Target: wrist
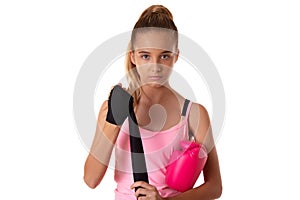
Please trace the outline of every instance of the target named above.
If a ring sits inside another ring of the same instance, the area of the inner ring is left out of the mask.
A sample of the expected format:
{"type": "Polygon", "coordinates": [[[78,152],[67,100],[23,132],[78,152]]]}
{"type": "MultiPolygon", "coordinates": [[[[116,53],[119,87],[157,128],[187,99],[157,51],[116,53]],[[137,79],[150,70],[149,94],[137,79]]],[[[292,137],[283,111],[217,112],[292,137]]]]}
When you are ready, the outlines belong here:
{"type": "Polygon", "coordinates": [[[125,120],[129,115],[129,111],[133,111],[133,97],[121,87],[118,85],[111,90],[108,100],[108,108],[106,117],[106,121],[112,124],[118,125],[122,125],[125,120]]]}
{"type": "Polygon", "coordinates": [[[118,125],[113,124],[108,122],[106,122],[103,127],[102,130],[103,133],[110,141],[114,143],[117,138],[118,135],[120,130],[120,126],[118,125]]]}

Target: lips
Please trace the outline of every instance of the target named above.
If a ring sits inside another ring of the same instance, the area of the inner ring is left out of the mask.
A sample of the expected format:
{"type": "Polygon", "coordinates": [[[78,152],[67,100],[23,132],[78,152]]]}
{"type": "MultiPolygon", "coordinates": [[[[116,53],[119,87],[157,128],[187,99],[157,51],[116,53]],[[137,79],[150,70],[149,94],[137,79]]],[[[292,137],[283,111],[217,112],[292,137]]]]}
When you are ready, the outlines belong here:
{"type": "Polygon", "coordinates": [[[149,76],[149,79],[152,80],[158,80],[162,78],[162,76],[149,76]]]}

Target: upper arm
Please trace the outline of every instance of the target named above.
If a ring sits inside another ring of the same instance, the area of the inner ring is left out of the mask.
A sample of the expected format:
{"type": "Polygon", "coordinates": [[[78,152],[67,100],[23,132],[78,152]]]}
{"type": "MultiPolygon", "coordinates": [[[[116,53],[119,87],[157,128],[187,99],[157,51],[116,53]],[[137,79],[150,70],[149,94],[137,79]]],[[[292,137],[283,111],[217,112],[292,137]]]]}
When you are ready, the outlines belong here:
{"type": "Polygon", "coordinates": [[[196,142],[202,144],[206,147],[207,151],[210,151],[214,146],[214,141],[212,133],[212,131],[210,123],[210,119],[207,111],[204,106],[200,105],[202,104],[193,103],[192,104],[190,112],[188,119],[189,123],[189,127],[192,132],[193,132],[195,139],[196,142]]]}
{"type": "Polygon", "coordinates": [[[208,156],[204,169],[203,168],[205,182],[209,181],[221,186],[221,177],[220,173],[218,157],[211,128],[209,115],[205,107],[199,104],[193,103],[191,109],[189,117],[189,125],[191,130],[194,134],[195,139],[197,143],[203,144],[207,150],[208,156]]]}

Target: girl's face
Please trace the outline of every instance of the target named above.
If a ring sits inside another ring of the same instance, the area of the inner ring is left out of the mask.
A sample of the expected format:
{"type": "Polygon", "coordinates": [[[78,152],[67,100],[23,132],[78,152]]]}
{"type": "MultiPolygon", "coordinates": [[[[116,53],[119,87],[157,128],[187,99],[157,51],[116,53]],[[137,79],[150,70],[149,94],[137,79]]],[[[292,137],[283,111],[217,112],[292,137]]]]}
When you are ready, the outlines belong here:
{"type": "Polygon", "coordinates": [[[136,37],[134,45],[134,51],[131,52],[131,62],[136,65],[136,70],[139,75],[140,79],[142,85],[146,84],[150,84],[152,86],[159,87],[162,85],[168,84],[168,80],[172,71],[173,66],[176,62],[178,58],[178,49],[175,47],[177,46],[174,39],[168,33],[153,31],[146,33],[139,33],[136,37]]]}

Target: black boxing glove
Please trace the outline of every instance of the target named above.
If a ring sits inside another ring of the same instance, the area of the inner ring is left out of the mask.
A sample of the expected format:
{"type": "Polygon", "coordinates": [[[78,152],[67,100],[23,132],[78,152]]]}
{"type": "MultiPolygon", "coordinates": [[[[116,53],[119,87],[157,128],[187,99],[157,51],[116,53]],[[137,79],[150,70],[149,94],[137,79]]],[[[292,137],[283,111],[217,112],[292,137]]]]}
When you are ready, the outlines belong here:
{"type": "Polygon", "coordinates": [[[116,85],[111,91],[109,96],[108,103],[108,109],[106,119],[107,122],[117,125],[122,125],[125,120],[129,115],[129,110],[133,110],[133,97],[127,92],[119,85],[116,85]]]}

